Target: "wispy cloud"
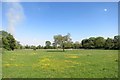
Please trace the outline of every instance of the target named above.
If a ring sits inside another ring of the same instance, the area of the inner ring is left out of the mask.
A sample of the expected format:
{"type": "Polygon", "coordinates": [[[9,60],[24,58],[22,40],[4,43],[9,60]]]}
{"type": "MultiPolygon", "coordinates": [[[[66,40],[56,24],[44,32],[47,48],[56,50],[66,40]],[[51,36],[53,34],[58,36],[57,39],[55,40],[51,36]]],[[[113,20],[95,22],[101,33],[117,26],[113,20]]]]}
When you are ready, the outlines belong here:
{"type": "MultiPolygon", "coordinates": [[[[12,3],[7,3],[8,8],[6,14],[8,22],[8,30],[6,30],[12,34],[14,34],[15,30],[15,28],[20,22],[21,24],[21,20],[22,22],[25,18],[24,10],[22,6],[19,2],[10,2],[12,3]]],[[[18,1],[19,0],[17,0],[17,1],[18,1]]]]}

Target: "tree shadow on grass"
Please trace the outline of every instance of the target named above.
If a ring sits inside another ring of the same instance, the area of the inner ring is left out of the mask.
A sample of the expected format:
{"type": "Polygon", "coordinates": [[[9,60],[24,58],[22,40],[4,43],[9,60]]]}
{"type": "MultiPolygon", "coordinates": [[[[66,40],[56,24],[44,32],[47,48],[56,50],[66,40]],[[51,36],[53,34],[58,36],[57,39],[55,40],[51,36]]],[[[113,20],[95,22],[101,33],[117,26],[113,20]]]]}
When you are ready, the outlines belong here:
{"type": "Polygon", "coordinates": [[[59,50],[47,50],[47,52],[65,52],[67,51],[59,50]]]}

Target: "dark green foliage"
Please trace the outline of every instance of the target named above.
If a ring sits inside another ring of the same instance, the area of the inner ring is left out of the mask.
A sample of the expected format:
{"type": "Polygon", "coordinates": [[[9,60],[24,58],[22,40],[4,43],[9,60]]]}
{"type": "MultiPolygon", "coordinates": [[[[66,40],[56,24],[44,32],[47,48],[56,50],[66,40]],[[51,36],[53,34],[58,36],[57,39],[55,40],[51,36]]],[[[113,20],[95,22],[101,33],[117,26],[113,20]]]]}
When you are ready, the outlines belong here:
{"type": "Polygon", "coordinates": [[[4,31],[2,31],[2,45],[4,49],[10,50],[14,50],[16,47],[16,40],[15,39],[11,34],[4,31]]]}
{"type": "Polygon", "coordinates": [[[95,48],[99,49],[100,48],[104,48],[105,43],[105,39],[102,37],[97,37],[95,40],[94,45],[95,43],[95,48]]]}
{"type": "Polygon", "coordinates": [[[114,49],[120,49],[120,35],[116,36],[114,36],[114,49]]]}
{"type": "Polygon", "coordinates": [[[57,47],[56,43],[52,43],[53,49],[56,49],[57,47]]]}
{"type": "Polygon", "coordinates": [[[36,47],[34,47],[33,50],[36,50],[36,47]]]}
{"type": "Polygon", "coordinates": [[[65,48],[66,49],[72,49],[70,48],[77,49],[83,48],[86,49],[118,49],[116,50],[120,49],[120,36],[118,35],[119,36],[114,36],[114,39],[110,38],[105,39],[102,37],[91,37],[87,39],[84,39],[80,42],[82,43],[77,42],[73,43],[71,40],[70,36],[68,35],[64,36],[60,35],[55,35],[54,37],[54,41],[53,45],[54,49],[57,48],[63,48],[63,52],[65,48]]]}
{"type": "Polygon", "coordinates": [[[42,48],[41,45],[39,45],[35,48],[37,49],[41,49],[42,48]]]}
{"type": "Polygon", "coordinates": [[[82,39],[82,44],[83,48],[87,48],[85,49],[89,48],[89,39],[84,39],[83,41],[82,39]]]}
{"type": "Polygon", "coordinates": [[[91,37],[88,39],[84,39],[81,41],[82,47],[82,48],[87,49],[118,49],[116,50],[120,49],[120,36],[118,35],[119,36],[114,36],[114,39],[109,38],[105,39],[102,37],[91,37]]]}
{"type": "Polygon", "coordinates": [[[106,38],[108,39],[106,40],[104,48],[107,49],[112,49],[114,46],[114,40],[110,38],[106,38]]]}
{"type": "Polygon", "coordinates": [[[45,46],[46,44],[45,49],[49,49],[51,44],[51,42],[50,41],[46,41],[45,44],[45,46]]]}
{"type": "Polygon", "coordinates": [[[41,49],[41,46],[40,45],[36,47],[37,46],[31,45],[32,46],[27,45],[23,47],[25,48],[23,49],[31,49],[36,50],[37,49],[41,49]]]}
{"type": "Polygon", "coordinates": [[[95,38],[93,37],[88,38],[90,39],[83,39],[82,42],[82,47],[86,49],[91,49],[95,48],[95,38]]]}
{"type": "Polygon", "coordinates": [[[31,47],[27,45],[23,48],[28,49],[32,48],[31,47]]]}
{"type": "Polygon", "coordinates": [[[36,46],[33,46],[33,45],[29,48],[35,50],[36,50],[36,46]]]}
{"type": "Polygon", "coordinates": [[[21,42],[16,41],[16,49],[23,49],[23,46],[19,43],[21,42]]]}

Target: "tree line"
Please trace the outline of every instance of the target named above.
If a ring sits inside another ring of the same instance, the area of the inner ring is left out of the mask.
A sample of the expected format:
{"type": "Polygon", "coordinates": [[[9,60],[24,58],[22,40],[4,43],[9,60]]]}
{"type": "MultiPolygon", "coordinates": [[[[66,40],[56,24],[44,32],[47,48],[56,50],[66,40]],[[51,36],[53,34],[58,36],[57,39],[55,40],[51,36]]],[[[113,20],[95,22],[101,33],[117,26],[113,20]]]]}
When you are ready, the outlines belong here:
{"type": "Polygon", "coordinates": [[[80,43],[80,41],[73,42],[70,34],[68,33],[69,34],[62,36],[64,35],[54,35],[53,37],[54,41],[53,43],[49,41],[49,40],[45,42],[45,46],[41,46],[41,45],[36,46],[32,45],[33,46],[27,45],[24,46],[20,44],[21,43],[16,40],[15,39],[11,34],[5,31],[0,31],[0,47],[7,50],[22,49],[34,49],[32,50],[41,49],[59,49],[57,48],[63,49],[64,52],[64,49],[112,49],[119,50],[120,48],[120,35],[114,36],[114,38],[113,39],[108,37],[106,40],[104,37],[91,37],[87,39],[83,39],[80,43]]]}
{"type": "MultiPolygon", "coordinates": [[[[104,37],[91,37],[87,39],[83,39],[81,42],[77,41],[76,42],[72,42],[72,40],[69,33],[68,34],[64,36],[60,35],[55,35],[54,38],[54,43],[52,43],[52,45],[55,49],[58,48],[62,48],[64,52],[64,49],[110,49],[119,50],[120,48],[120,35],[114,36],[114,38],[113,39],[108,37],[106,40],[104,37]]],[[[51,44],[51,42],[50,41],[46,41],[46,47],[48,47],[49,48],[51,44]]]]}

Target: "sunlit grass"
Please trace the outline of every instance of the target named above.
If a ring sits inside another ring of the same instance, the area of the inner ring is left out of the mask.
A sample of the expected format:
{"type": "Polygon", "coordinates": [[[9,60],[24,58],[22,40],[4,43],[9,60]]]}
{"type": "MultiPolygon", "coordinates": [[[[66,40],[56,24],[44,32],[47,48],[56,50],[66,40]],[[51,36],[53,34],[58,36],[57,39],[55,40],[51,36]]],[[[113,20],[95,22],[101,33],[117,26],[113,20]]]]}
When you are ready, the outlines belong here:
{"type": "Polygon", "coordinates": [[[45,50],[39,50],[35,51],[31,50],[17,50],[13,51],[5,51],[3,54],[3,77],[6,78],[45,78],[105,78],[103,77],[113,78],[118,77],[118,51],[116,50],[66,50],[65,52],[45,50]]]}

